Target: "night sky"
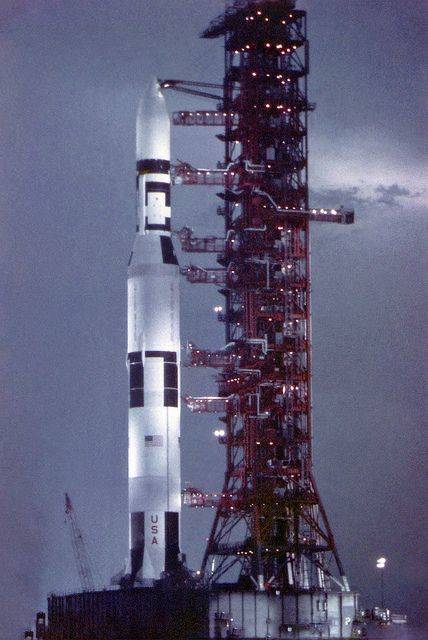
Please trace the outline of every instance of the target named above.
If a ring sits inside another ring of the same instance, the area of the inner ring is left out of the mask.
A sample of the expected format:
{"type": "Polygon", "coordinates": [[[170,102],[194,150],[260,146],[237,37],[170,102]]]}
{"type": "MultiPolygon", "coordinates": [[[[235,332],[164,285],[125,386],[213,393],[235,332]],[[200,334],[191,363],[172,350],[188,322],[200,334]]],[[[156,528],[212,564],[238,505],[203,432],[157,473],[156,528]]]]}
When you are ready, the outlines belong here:
{"type": "MultiPolygon", "coordinates": [[[[76,590],[80,587],[63,512],[63,492],[71,493],[101,586],[122,567],[127,549],[127,450],[126,267],[133,237],[135,209],[135,117],[139,97],[152,76],[222,81],[222,41],[201,41],[197,34],[224,8],[222,0],[33,0],[2,0],[0,4],[0,467],[1,471],[0,560],[0,615],[2,640],[14,640],[43,604],[47,593],[76,590]]],[[[368,606],[380,600],[380,581],[374,565],[379,554],[389,558],[385,574],[386,604],[396,611],[407,612],[415,625],[427,620],[425,585],[428,571],[426,551],[426,437],[423,429],[424,237],[427,194],[423,179],[423,94],[424,4],[421,0],[302,0],[298,6],[308,9],[311,50],[310,99],[318,105],[309,121],[311,205],[355,207],[355,226],[312,225],[315,473],[352,587],[361,591],[368,606]]],[[[182,408],[182,478],[209,491],[220,488],[224,452],[213,439],[215,417],[194,416],[182,408]]],[[[182,280],[182,340],[217,348],[223,344],[222,325],[215,320],[213,306],[221,300],[214,288],[188,284],[182,280]]],[[[220,233],[222,219],[217,216],[215,190],[175,186],[173,193],[173,227],[192,226],[196,233],[220,233]]],[[[174,129],[172,156],[209,168],[221,157],[222,149],[214,130],[174,129]]],[[[193,569],[199,565],[212,512],[183,511],[183,548],[193,569]]],[[[215,391],[212,372],[183,370],[183,392],[202,395],[215,391]]],[[[173,93],[166,95],[170,109],[204,107],[212,104],[173,93]]]]}

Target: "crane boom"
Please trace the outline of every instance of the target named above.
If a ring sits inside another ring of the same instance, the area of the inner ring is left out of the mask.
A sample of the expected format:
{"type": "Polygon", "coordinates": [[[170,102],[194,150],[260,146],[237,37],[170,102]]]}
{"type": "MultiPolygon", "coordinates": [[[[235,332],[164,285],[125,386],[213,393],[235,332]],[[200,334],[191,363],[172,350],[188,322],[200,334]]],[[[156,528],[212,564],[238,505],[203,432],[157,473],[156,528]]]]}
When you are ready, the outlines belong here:
{"type": "Polygon", "coordinates": [[[73,505],[68,493],[65,493],[65,511],[66,521],[69,526],[73,550],[80,580],[83,591],[91,591],[95,590],[93,572],[82,534],[73,505]]]}

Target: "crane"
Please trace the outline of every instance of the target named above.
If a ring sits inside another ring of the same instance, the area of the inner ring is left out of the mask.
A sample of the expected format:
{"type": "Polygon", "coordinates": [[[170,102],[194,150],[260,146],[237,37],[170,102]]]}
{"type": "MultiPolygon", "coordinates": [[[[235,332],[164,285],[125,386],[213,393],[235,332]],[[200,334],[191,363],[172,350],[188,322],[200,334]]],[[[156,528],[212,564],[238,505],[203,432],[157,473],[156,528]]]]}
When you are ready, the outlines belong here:
{"type": "Polygon", "coordinates": [[[68,493],[65,493],[65,511],[66,521],[69,526],[72,544],[76,563],[83,592],[84,591],[95,591],[93,572],[82,534],[73,505],[68,493]]]}

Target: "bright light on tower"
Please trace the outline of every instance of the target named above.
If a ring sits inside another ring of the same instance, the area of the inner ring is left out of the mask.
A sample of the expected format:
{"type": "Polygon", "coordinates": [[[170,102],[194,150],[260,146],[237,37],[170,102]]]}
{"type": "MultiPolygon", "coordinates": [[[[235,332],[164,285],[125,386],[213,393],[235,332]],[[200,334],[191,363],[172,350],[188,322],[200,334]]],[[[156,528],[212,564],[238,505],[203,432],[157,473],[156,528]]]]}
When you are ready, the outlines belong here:
{"type": "Polygon", "coordinates": [[[387,559],[382,556],[377,559],[376,564],[376,568],[382,571],[380,572],[381,584],[381,605],[382,611],[385,607],[384,598],[384,570],[386,565],[387,559]]]}

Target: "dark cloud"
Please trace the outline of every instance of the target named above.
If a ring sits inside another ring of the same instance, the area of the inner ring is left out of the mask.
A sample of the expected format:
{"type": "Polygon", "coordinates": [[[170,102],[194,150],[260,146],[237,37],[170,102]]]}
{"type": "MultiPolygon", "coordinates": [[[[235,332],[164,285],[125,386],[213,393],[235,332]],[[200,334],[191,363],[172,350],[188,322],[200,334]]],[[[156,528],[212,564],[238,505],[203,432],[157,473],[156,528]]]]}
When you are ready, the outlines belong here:
{"type": "Polygon", "coordinates": [[[395,183],[389,186],[379,185],[375,188],[375,192],[380,194],[375,200],[376,202],[390,206],[399,206],[401,203],[398,198],[414,198],[419,197],[423,194],[420,192],[412,192],[407,188],[395,183]]]}
{"type": "Polygon", "coordinates": [[[330,188],[311,190],[311,201],[313,206],[336,207],[342,206],[347,207],[369,206],[384,205],[395,207],[406,206],[406,200],[410,200],[421,197],[424,193],[417,191],[413,191],[396,183],[389,186],[379,185],[373,188],[356,186],[330,188]]]}
{"type": "Polygon", "coordinates": [[[350,186],[352,187],[338,188],[340,187],[315,190],[311,191],[311,201],[313,206],[328,207],[356,207],[359,205],[365,205],[370,203],[370,198],[364,196],[360,187],[356,186],[350,186]]]}

